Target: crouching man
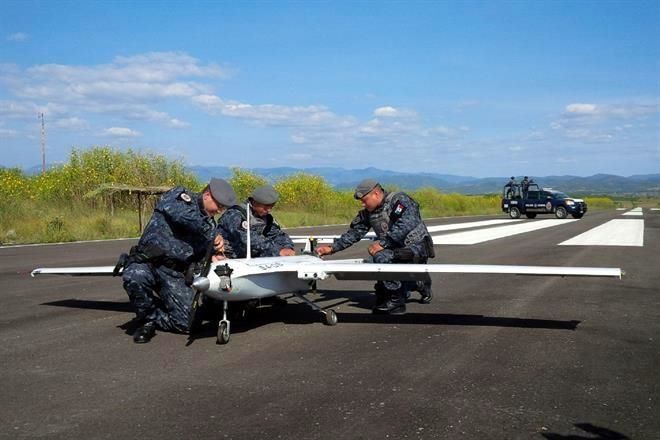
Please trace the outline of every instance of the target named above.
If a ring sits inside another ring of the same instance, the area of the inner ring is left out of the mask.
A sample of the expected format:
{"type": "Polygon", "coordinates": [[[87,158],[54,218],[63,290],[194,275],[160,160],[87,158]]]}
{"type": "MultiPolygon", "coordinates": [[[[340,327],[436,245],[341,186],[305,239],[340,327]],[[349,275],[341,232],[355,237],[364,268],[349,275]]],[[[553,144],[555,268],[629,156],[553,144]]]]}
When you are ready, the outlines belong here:
{"type": "Polygon", "coordinates": [[[194,294],[188,274],[192,265],[211,257],[213,250],[221,251],[223,246],[222,237],[217,236],[215,216],[236,203],[236,196],[230,185],[225,180],[213,178],[201,193],[193,193],[182,187],[176,187],[163,194],[137,244],[118,266],[123,265],[123,285],[136,312],[137,318],[142,325],[134,334],[134,343],[146,343],[152,339],[157,329],[185,333],[189,331],[190,319],[194,294]]]}
{"type": "MultiPolygon", "coordinates": [[[[363,208],[351,222],[349,230],[331,245],[320,246],[315,250],[319,256],[331,254],[345,249],[361,240],[371,228],[376,233],[377,239],[368,249],[374,263],[426,263],[428,259],[434,257],[432,240],[421,217],[419,206],[413,199],[403,192],[386,192],[378,182],[372,179],[364,179],[356,188],[354,197],[361,201],[363,208]]],[[[422,303],[430,303],[432,298],[431,281],[429,277],[424,281],[378,281],[375,286],[376,302],[373,313],[402,314],[406,311],[405,303],[412,290],[419,290],[422,303]]]]}

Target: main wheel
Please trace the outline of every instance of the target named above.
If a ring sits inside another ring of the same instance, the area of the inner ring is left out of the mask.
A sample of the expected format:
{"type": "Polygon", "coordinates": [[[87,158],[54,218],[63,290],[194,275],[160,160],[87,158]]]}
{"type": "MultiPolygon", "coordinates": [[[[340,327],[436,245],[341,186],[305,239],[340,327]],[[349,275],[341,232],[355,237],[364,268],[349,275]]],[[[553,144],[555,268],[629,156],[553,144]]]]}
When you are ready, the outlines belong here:
{"type": "Polygon", "coordinates": [[[229,324],[227,321],[221,321],[219,324],[218,328],[217,337],[217,344],[219,344],[223,345],[228,343],[230,339],[230,335],[229,324]]]}
{"type": "Polygon", "coordinates": [[[513,219],[517,219],[521,217],[521,213],[519,209],[516,207],[511,207],[509,211],[509,216],[513,219]]]}
{"type": "Polygon", "coordinates": [[[337,316],[334,310],[327,310],[324,314],[324,322],[326,325],[333,326],[337,324],[338,320],[337,316]]]}
{"type": "Polygon", "coordinates": [[[558,207],[557,208],[555,214],[558,219],[565,219],[568,215],[568,213],[565,207],[561,206],[560,206],[558,207]]]}

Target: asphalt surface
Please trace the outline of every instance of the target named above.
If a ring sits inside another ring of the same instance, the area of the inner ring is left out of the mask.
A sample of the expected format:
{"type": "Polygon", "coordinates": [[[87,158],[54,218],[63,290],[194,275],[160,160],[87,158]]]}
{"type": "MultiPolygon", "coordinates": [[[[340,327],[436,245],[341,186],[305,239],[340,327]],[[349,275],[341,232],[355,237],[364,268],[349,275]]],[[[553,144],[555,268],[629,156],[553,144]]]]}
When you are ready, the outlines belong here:
{"type": "MultiPolygon", "coordinates": [[[[28,277],[32,268],[113,264],[118,254],[128,249],[134,241],[113,241],[42,246],[0,248],[0,438],[117,439],[660,439],[660,264],[660,211],[644,211],[644,247],[556,246],[563,241],[621,215],[619,211],[589,212],[581,221],[474,245],[436,247],[435,263],[520,264],[621,267],[627,272],[622,280],[609,279],[457,274],[434,276],[434,301],[427,305],[410,302],[406,316],[383,316],[370,314],[372,282],[324,281],[310,298],[337,311],[340,323],[333,327],[321,324],[318,313],[292,299],[283,307],[263,307],[249,319],[233,321],[231,342],[216,346],[216,328],[209,322],[195,338],[160,331],[150,344],[134,344],[130,335],[133,315],[119,279],[100,277],[28,277]]],[[[366,245],[360,244],[336,256],[341,258],[364,257],[366,245]]],[[[288,231],[292,233],[332,233],[344,231],[345,226],[288,231]]],[[[429,220],[428,225],[484,220],[490,217],[429,220]]]]}

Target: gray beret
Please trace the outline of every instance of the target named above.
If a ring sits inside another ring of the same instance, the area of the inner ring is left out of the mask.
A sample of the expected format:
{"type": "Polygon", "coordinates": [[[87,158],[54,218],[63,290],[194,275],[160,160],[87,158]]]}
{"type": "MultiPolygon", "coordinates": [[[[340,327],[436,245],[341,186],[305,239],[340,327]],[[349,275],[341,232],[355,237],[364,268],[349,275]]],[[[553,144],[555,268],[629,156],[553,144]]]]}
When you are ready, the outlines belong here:
{"type": "Polygon", "coordinates": [[[360,199],[365,196],[370,192],[377,186],[379,186],[379,184],[375,179],[368,178],[361,181],[357,186],[354,195],[355,199],[360,199]]]}
{"type": "Polygon", "coordinates": [[[223,179],[217,178],[211,178],[209,185],[210,192],[214,200],[220,204],[227,207],[234,206],[237,202],[235,192],[228,182],[223,179]]]}
{"type": "Polygon", "coordinates": [[[262,186],[255,188],[250,197],[250,198],[256,202],[261,204],[268,205],[275,204],[280,196],[275,189],[270,185],[262,185],[262,186]]]}

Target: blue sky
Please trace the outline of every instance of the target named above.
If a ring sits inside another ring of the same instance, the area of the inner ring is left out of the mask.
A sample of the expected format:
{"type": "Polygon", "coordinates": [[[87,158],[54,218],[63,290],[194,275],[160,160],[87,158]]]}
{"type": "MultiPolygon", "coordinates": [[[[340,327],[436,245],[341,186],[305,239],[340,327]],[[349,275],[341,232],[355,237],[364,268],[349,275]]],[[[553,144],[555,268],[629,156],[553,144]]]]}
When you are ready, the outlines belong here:
{"type": "Polygon", "coordinates": [[[660,173],[660,1],[407,1],[263,2],[193,1],[55,1],[3,0],[0,20],[0,165],[29,167],[41,164],[39,112],[45,115],[48,163],[66,160],[72,149],[103,145],[160,153],[193,165],[218,165],[248,167],[372,167],[409,172],[431,172],[475,176],[620,174],[660,173]]]}

